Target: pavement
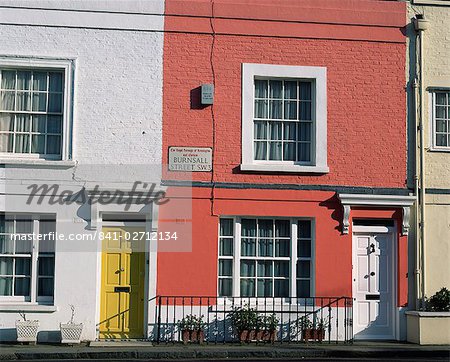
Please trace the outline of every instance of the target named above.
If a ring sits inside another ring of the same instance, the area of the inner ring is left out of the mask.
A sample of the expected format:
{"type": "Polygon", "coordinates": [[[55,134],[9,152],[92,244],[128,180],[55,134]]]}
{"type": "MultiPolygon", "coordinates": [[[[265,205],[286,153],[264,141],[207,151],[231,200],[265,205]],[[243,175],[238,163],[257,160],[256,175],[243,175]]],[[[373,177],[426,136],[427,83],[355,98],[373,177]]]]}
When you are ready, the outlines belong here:
{"type": "Polygon", "coordinates": [[[0,344],[0,360],[121,360],[190,360],[194,359],[215,360],[220,359],[237,360],[241,359],[252,360],[311,359],[354,359],[352,360],[371,359],[439,360],[450,361],[450,346],[421,346],[412,344],[393,342],[356,342],[352,344],[329,344],[325,343],[295,344],[276,343],[272,344],[216,344],[198,345],[167,344],[153,345],[149,342],[129,342],[104,342],[99,345],[89,346],[85,345],[69,346],[42,344],[34,345],[0,344]]]}

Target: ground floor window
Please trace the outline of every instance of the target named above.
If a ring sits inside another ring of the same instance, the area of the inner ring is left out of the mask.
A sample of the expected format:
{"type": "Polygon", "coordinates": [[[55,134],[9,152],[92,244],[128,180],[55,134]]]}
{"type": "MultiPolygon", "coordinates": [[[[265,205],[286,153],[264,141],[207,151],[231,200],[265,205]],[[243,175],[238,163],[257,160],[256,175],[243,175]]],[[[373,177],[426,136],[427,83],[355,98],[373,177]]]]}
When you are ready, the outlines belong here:
{"type": "Polygon", "coordinates": [[[0,301],[10,301],[39,302],[52,303],[54,293],[54,265],[55,259],[54,254],[55,222],[54,218],[32,215],[20,215],[0,214],[0,301]]]}
{"type": "Polygon", "coordinates": [[[313,293],[313,259],[313,221],[308,219],[282,219],[231,217],[222,217],[220,221],[219,233],[218,296],[255,297],[311,297],[313,293]]]}

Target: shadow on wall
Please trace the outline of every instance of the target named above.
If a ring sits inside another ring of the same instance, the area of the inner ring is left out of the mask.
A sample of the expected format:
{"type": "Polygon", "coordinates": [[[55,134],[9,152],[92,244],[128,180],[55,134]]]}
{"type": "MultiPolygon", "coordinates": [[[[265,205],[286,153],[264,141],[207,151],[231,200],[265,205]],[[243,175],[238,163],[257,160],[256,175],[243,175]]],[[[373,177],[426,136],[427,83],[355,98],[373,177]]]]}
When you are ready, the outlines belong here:
{"type": "MultiPolygon", "coordinates": [[[[52,342],[59,343],[61,340],[61,334],[59,330],[54,331],[38,331],[37,342],[40,343],[47,343],[52,342]]],[[[5,328],[0,330],[0,343],[11,342],[17,342],[17,334],[15,328],[5,328]]]]}

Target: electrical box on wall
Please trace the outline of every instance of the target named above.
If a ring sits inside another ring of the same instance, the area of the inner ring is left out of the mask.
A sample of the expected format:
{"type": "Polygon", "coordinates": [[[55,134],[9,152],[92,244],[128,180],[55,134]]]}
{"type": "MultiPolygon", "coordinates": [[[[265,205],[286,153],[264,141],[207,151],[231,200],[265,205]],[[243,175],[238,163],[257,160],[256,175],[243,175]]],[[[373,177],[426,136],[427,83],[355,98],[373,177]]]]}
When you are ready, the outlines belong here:
{"type": "Polygon", "coordinates": [[[204,105],[212,105],[214,100],[214,85],[212,84],[202,84],[201,87],[201,104],[204,105]]]}

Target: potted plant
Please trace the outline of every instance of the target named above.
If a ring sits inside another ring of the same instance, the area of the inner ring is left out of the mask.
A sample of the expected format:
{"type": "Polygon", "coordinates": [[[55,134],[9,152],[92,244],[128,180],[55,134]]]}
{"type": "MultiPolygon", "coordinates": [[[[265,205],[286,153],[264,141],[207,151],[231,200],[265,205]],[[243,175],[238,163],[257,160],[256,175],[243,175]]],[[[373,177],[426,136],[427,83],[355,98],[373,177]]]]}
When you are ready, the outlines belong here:
{"type": "Polygon", "coordinates": [[[70,344],[79,344],[81,340],[81,336],[83,328],[83,323],[74,323],[75,306],[70,305],[71,309],[71,317],[69,322],[64,324],[65,323],[60,324],[61,339],[61,343],[70,344]]]}
{"type": "Polygon", "coordinates": [[[407,317],[407,338],[408,342],[417,343],[422,345],[437,344],[447,345],[450,344],[450,333],[440,333],[439,331],[450,331],[450,291],[446,288],[442,288],[430,298],[426,298],[423,306],[423,310],[413,311],[408,311],[405,313],[407,317]]]}
{"type": "Polygon", "coordinates": [[[316,340],[320,342],[325,338],[325,330],[328,328],[329,324],[328,320],[321,318],[318,320],[311,321],[306,315],[300,319],[300,326],[302,333],[302,338],[306,343],[310,340],[316,340]]]}
{"type": "Polygon", "coordinates": [[[275,313],[269,314],[271,315],[261,317],[261,327],[259,327],[258,334],[258,340],[269,341],[272,343],[276,342],[277,328],[279,321],[280,320],[276,317],[275,313]]]}
{"type": "Polygon", "coordinates": [[[36,344],[39,325],[39,320],[27,320],[26,315],[23,311],[19,313],[23,320],[17,320],[16,322],[17,342],[25,342],[32,343],[36,344]]]}
{"type": "Polygon", "coordinates": [[[231,320],[240,342],[248,342],[256,339],[257,335],[257,328],[260,321],[259,315],[256,309],[252,308],[247,305],[243,307],[236,307],[232,310],[231,315],[231,320]]]}
{"type": "Polygon", "coordinates": [[[197,342],[201,345],[204,341],[204,333],[203,326],[204,328],[203,315],[199,317],[195,315],[189,314],[182,319],[178,321],[178,325],[182,335],[182,340],[185,345],[189,342],[197,342]]]}

